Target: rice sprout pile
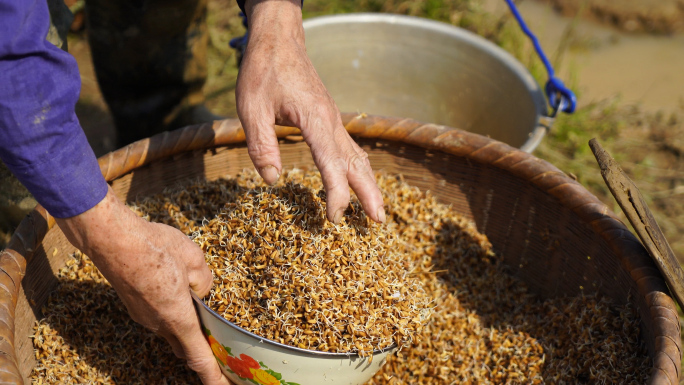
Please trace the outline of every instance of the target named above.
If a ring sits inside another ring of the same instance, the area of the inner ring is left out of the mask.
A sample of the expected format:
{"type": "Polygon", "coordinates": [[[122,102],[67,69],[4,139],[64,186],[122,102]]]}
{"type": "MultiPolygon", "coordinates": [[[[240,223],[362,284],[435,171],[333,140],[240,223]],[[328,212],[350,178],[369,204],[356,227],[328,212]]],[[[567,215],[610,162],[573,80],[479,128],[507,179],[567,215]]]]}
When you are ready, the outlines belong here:
{"type": "Polygon", "coordinates": [[[186,227],[192,231],[194,241],[202,248],[215,277],[212,291],[204,301],[226,319],[257,335],[296,347],[328,352],[370,354],[373,350],[386,349],[393,345],[408,346],[430,317],[431,303],[418,276],[411,272],[416,268],[397,242],[396,227],[377,224],[367,217],[356,200],[351,203],[340,223],[336,225],[326,219],[325,195],[320,177],[317,173],[292,170],[283,175],[281,184],[273,187],[260,185],[260,176],[254,172],[244,172],[237,177],[240,182],[195,194],[192,185],[179,194],[144,201],[137,207],[143,212],[156,212],[160,203],[176,223],[187,223],[187,208],[207,204],[183,198],[194,196],[225,203],[214,217],[186,227]]]}
{"type": "Polygon", "coordinates": [[[201,384],[199,377],[180,359],[173,354],[171,347],[165,340],[133,321],[115,291],[90,259],[78,251],[58,273],[58,285],[52,293],[42,311],[44,317],[36,322],[32,339],[36,362],[29,378],[32,384],[141,384],[201,384]]]}
{"type": "Polygon", "coordinates": [[[640,337],[639,318],[631,305],[617,306],[607,299],[595,296],[561,297],[542,300],[530,292],[526,284],[508,273],[502,258],[493,252],[491,243],[467,220],[448,206],[440,203],[430,194],[405,184],[400,178],[383,177],[378,180],[385,194],[388,217],[398,224],[401,231],[399,242],[404,244],[407,257],[415,262],[424,287],[433,300],[435,310],[429,322],[416,337],[413,345],[390,357],[381,371],[370,381],[369,385],[400,384],[422,385],[445,384],[645,384],[649,376],[651,361],[640,337]]]}
{"type": "MultiPolygon", "coordinates": [[[[543,300],[529,292],[526,284],[508,273],[502,258],[494,253],[487,237],[477,231],[474,224],[429,193],[408,185],[401,176],[377,175],[387,214],[387,224],[377,225],[365,217],[357,202],[352,202],[339,226],[325,220],[325,196],[318,173],[296,170],[285,172],[276,187],[265,186],[255,172],[243,172],[235,178],[196,182],[139,201],[133,209],[146,219],[174,226],[192,238],[204,251],[215,278],[212,293],[203,300],[231,321],[264,337],[295,346],[326,351],[368,353],[398,342],[401,348],[366,385],[511,384],[642,384],[648,381],[651,361],[640,333],[638,314],[631,305],[619,306],[597,295],[543,300]]],[[[33,383],[122,383],[199,383],[198,378],[173,356],[165,341],[136,326],[97,269],[85,256],[78,256],[60,274],[60,285],[43,311],[46,317],[35,326],[34,345],[38,363],[31,376],[33,383]]]]}

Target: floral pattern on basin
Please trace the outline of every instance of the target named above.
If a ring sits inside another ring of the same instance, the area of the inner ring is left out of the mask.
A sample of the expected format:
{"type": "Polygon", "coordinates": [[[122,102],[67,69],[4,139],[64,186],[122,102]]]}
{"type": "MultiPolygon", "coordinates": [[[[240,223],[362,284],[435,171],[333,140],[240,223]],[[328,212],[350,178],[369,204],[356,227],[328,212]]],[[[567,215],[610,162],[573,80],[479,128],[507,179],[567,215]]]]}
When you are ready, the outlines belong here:
{"type": "Polygon", "coordinates": [[[240,354],[238,358],[232,354],[230,347],[220,344],[212,335],[209,329],[203,327],[203,331],[215,357],[221,366],[228,371],[236,375],[242,379],[253,383],[257,385],[300,385],[293,382],[287,382],[283,380],[281,374],[270,369],[262,362],[256,360],[250,356],[245,354],[240,354]]]}

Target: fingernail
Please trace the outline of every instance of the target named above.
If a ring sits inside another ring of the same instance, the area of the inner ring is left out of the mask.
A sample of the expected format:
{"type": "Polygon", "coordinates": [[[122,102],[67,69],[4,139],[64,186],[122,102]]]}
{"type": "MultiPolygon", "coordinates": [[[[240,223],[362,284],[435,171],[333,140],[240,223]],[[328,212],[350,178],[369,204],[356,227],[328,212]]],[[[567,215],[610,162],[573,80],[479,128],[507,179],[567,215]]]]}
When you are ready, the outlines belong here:
{"type": "Polygon", "coordinates": [[[378,208],[377,213],[377,217],[380,223],[384,223],[386,220],[386,216],[384,208],[382,206],[378,208]]]}
{"type": "Polygon", "coordinates": [[[273,166],[269,165],[259,169],[259,173],[267,184],[272,185],[276,183],[280,176],[280,174],[277,169],[273,166]]]}
{"type": "Polygon", "coordinates": [[[335,213],[333,217],[333,223],[338,224],[341,220],[343,216],[344,212],[344,209],[338,209],[335,213]]]}

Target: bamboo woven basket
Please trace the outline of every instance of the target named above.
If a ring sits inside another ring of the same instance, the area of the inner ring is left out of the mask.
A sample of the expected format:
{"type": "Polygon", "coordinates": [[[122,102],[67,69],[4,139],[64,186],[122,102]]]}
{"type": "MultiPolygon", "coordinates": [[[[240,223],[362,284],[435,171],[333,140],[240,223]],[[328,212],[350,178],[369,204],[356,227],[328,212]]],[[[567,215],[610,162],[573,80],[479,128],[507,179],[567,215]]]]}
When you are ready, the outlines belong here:
{"type": "MultiPolygon", "coordinates": [[[[599,292],[620,304],[632,302],[640,313],[642,334],[654,363],[649,384],[678,384],[681,354],[680,328],[675,305],[660,273],[641,244],[605,205],[575,181],[548,163],[500,142],[456,129],[408,120],[367,116],[343,115],[345,126],[367,152],[374,169],[403,174],[409,183],[432,191],[441,201],[449,203],[462,214],[475,221],[479,230],[488,236],[497,252],[503,255],[513,274],[524,280],[532,290],[544,296],[566,296],[599,292]]],[[[20,225],[0,259],[0,372],[0,384],[19,384],[24,382],[35,364],[31,336],[34,322],[57,280],[55,274],[74,250],[46,211],[39,205],[20,225]]],[[[188,127],[140,141],[102,157],[99,161],[103,173],[121,199],[132,200],[138,196],[161,192],[166,187],[189,178],[215,179],[253,166],[247,154],[244,133],[238,120],[226,120],[209,124],[188,127]]],[[[284,167],[313,167],[308,146],[303,142],[285,138],[300,133],[296,128],[277,127],[284,167]]]]}

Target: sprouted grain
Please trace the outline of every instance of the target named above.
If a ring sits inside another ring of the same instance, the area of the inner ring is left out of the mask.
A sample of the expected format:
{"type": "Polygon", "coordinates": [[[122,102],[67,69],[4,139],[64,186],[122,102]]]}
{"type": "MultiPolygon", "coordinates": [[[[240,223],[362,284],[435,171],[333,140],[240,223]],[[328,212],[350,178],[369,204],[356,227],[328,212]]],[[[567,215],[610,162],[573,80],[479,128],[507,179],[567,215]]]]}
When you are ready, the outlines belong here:
{"type": "MultiPolygon", "coordinates": [[[[324,350],[366,352],[394,341],[404,346],[367,385],[432,384],[646,383],[651,363],[640,337],[638,316],[630,306],[618,306],[595,296],[541,300],[529,293],[524,283],[506,273],[502,259],[493,253],[489,241],[468,221],[430,195],[404,183],[401,177],[379,175],[378,182],[384,195],[388,222],[377,226],[364,217],[357,203],[352,203],[342,224],[336,227],[324,221],[324,195],[318,174],[296,170],[284,174],[277,187],[265,187],[254,172],[244,172],[234,179],[194,183],[174,191],[138,202],[134,209],[149,219],[178,227],[202,246],[215,275],[215,288],[205,300],[227,318],[250,315],[248,323],[232,318],[236,323],[285,343],[324,350]],[[354,317],[329,322],[331,307],[344,309],[354,317]],[[425,291],[422,297],[410,297],[393,278],[403,277],[403,285],[425,291]],[[401,260],[401,270],[388,274],[384,259],[401,260]],[[263,326],[264,320],[275,320],[282,328],[280,334],[263,326]],[[321,283],[328,296],[311,289],[311,281],[321,283]],[[241,295],[254,298],[260,307],[249,308],[241,295]],[[387,286],[369,284],[369,278],[384,279],[387,286]],[[339,269],[326,280],[320,270],[339,269]],[[243,240],[254,244],[250,254],[243,240]],[[401,306],[392,310],[382,301],[401,306]],[[357,301],[351,293],[367,296],[357,301]],[[435,308],[428,321],[429,308],[435,308]]],[[[34,383],[53,383],[56,377],[63,383],[130,383],[122,378],[149,378],[148,383],[161,383],[175,377],[188,384],[198,380],[171,353],[165,342],[136,326],[95,267],[83,255],[62,270],[60,287],[44,309],[46,317],[37,324],[34,341],[38,363],[31,377],[34,383]],[[97,322],[108,322],[120,332],[92,336],[89,332],[97,322]],[[143,348],[127,345],[121,333],[146,342],[143,348]],[[102,293],[91,289],[92,281],[104,286],[102,293]],[[160,362],[166,370],[157,370],[160,362]]]]}

